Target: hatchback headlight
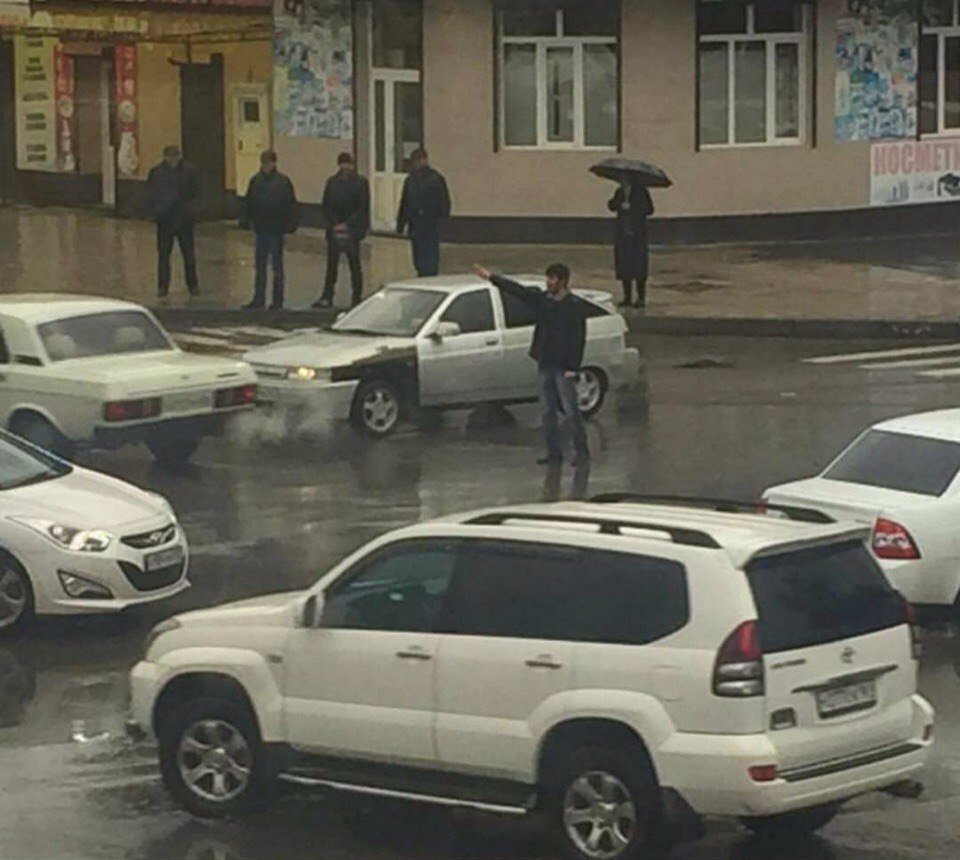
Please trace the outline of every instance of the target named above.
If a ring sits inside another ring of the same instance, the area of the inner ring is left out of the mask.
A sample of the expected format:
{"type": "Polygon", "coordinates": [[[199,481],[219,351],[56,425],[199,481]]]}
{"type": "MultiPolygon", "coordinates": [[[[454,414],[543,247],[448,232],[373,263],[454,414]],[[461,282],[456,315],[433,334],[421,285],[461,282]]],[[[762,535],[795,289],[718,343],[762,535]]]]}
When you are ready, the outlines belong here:
{"type": "Polygon", "coordinates": [[[287,379],[304,382],[325,381],[329,382],[331,378],[331,374],[329,370],[304,366],[288,368],[286,373],[287,379]]]}
{"type": "Polygon", "coordinates": [[[11,518],[16,522],[29,528],[49,539],[60,547],[74,552],[89,553],[100,553],[106,551],[115,539],[109,533],[99,530],[85,530],[53,521],[25,518],[11,518]]]}
{"type": "Polygon", "coordinates": [[[154,626],[146,636],[144,647],[144,656],[148,653],[151,647],[159,637],[166,633],[179,629],[183,625],[176,617],[172,617],[165,620],[154,626]]]}

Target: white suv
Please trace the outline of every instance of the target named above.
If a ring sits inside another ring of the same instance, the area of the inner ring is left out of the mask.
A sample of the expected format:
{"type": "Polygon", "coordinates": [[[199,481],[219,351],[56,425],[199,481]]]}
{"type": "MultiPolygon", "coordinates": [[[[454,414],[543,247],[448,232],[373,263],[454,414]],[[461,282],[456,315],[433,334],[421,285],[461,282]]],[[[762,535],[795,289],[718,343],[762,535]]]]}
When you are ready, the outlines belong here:
{"type": "Polygon", "coordinates": [[[517,813],[542,811],[571,856],[598,860],[635,856],[689,814],[739,816],[751,830],[809,832],[825,824],[849,797],[909,781],[923,766],[932,743],[933,711],[916,691],[916,666],[908,606],[887,582],[863,543],[869,533],[857,527],[788,520],[788,509],[764,514],[609,497],[592,502],[510,507],[454,516],[389,533],[350,556],[305,593],[272,596],[174,617],[152,631],[145,658],[132,670],[132,727],[159,737],[162,774],[169,789],[191,812],[208,817],[236,813],[268,797],[277,780],[517,813]]]}

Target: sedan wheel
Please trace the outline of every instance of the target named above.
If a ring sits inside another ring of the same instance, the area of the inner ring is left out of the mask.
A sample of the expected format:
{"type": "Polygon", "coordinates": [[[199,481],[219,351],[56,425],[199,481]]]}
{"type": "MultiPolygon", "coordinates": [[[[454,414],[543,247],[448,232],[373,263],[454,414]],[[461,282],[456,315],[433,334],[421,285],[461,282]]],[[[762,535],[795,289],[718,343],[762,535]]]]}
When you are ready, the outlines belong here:
{"type": "Polygon", "coordinates": [[[12,630],[24,623],[32,612],[32,592],[28,581],[24,572],[16,567],[7,560],[3,558],[0,562],[0,633],[12,630]]]}
{"type": "Polygon", "coordinates": [[[208,719],[195,722],[186,729],[181,737],[177,758],[180,775],[186,787],[204,801],[216,803],[227,802],[239,796],[248,788],[251,778],[253,755],[245,737],[240,730],[225,720],[208,719]]]}
{"type": "Polygon", "coordinates": [[[637,812],[630,791],[622,781],[612,774],[601,771],[593,771],[584,774],[569,786],[564,799],[563,816],[568,839],[584,856],[598,860],[612,860],[623,855],[635,836],[637,828],[637,812]]]}
{"type": "Polygon", "coordinates": [[[606,378],[602,371],[592,368],[585,368],[580,372],[576,385],[576,391],[580,410],[582,415],[587,418],[591,417],[597,413],[603,405],[607,388],[606,378]]]}
{"type": "Polygon", "coordinates": [[[390,382],[375,380],[363,384],[357,393],[354,403],[352,416],[354,425],[369,435],[376,437],[385,437],[395,430],[401,418],[401,404],[399,395],[395,387],[390,382]]]}

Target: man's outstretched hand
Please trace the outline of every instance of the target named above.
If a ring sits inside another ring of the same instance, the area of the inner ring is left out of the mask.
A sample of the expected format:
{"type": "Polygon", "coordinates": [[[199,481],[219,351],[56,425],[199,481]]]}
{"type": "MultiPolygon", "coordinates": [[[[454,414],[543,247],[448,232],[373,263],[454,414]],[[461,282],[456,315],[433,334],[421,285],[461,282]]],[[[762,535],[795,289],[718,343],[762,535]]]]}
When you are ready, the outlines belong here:
{"type": "Polygon", "coordinates": [[[489,270],[478,264],[474,264],[474,267],[473,267],[475,274],[481,278],[489,281],[493,276],[489,270]]]}

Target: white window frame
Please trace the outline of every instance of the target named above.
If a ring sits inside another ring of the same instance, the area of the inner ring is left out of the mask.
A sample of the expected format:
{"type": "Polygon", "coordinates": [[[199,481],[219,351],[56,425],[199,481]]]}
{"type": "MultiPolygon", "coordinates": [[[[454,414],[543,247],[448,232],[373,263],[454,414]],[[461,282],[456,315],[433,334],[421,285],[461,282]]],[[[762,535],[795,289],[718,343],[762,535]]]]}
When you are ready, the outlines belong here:
{"type": "MultiPolygon", "coordinates": [[[[960,125],[953,127],[945,127],[946,102],[945,93],[946,76],[945,63],[945,49],[947,38],[960,38],[960,0],[953,0],[953,20],[951,25],[939,26],[928,26],[921,23],[920,42],[926,36],[933,35],[937,37],[937,105],[936,130],[931,132],[921,132],[921,138],[934,138],[944,136],[955,136],[960,133],[960,125]]],[[[921,109],[919,104],[917,120],[919,126],[921,109]]]]}
{"type": "MultiPolygon", "coordinates": [[[[555,36],[505,36],[502,13],[497,14],[498,61],[500,70],[498,92],[499,143],[504,150],[566,150],[617,151],[618,143],[607,145],[589,145],[585,143],[586,130],[584,90],[584,47],[590,45],[613,45],[619,53],[619,36],[563,36],[563,9],[557,9],[555,19],[555,36]],[[506,45],[535,46],[536,102],[537,143],[528,145],[507,143],[505,103],[506,82],[504,73],[505,65],[506,45]],[[548,109],[547,50],[555,48],[567,48],[573,51],[573,77],[574,81],[573,104],[574,116],[573,120],[574,136],[573,141],[548,141],[548,109]]],[[[616,94],[618,115],[621,108],[619,101],[620,84],[618,79],[616,94]]]]}
{"type": "Polygon", "coordinates": [[[809,77],[810,53],[811,9],[808,3],[801,4],[801,28],[799,32],[757,33],[755,29],[755,3],[746,6],[746,28],[740,33],[711,35],[703,34],[699,35],[698,54],[702,46],[709,44],[725,44],[727,48],[728,73],[727,90],[728,102],[727,143],[700,143],[700,150],[736,148],[753,148],[777,146],[803,146],[807,139],[808,113],[810,109],[809,77]],[[755,142],[736,142],[736,46],[741,43],[764,44],[766,65],[766,140],[755,142]],[[776,136],[776,46],[785,44],[797,45],[799,70],[798,87],[798,136],[789,138],[776,136]]]}

